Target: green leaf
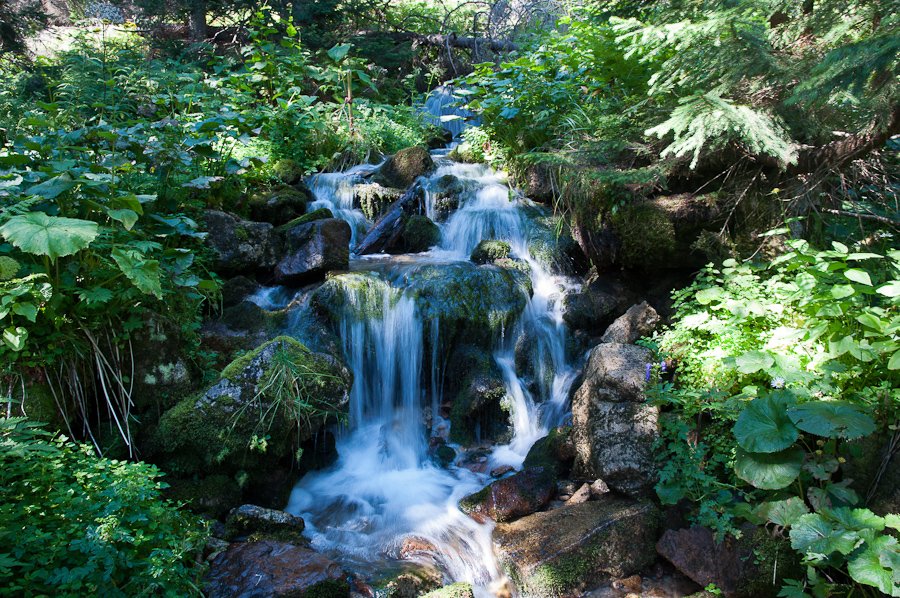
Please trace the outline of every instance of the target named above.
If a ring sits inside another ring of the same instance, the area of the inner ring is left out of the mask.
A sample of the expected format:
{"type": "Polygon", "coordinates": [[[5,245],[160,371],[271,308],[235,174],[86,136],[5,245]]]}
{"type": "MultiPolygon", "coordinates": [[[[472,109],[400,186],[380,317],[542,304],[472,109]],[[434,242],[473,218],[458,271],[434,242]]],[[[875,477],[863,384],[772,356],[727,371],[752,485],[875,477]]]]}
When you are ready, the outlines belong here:
{"type": "Polygon", "coordinates": [[[770,368],[774,363],[774,357],[769,353],[765,351],[753,350],[737,357],[735,361],[738,371],[745,374],[749,374],[770,368]]]}
{"type": "Polygon", "coordinates": [[[112,219],[121,223],[127,231],[130,231],[138,220],[138,214],[130,209],[122,209],[118,210],[108,210],[107,215],[112,219]]]}
{"type": "Polygon", "coordinates": [[[803,515],[809,513],[809,509],[800,497],[791,497],[787,499],[763,503],[763,514],[769,521],[779,526],[786,527],[790,526],[803,515]]]}
{"type": "Polygon", "coordinates": [[[790,532],[791,546],[802,553],[808,553],[827,555],[836,552],[846,555],[853,551],[861,541],[857,533],[832,520],[828,519],[817,513],[811,513],[800,517],[793,525],[790,532]]]}
{"type": "Polygon", "coordinates": [[[860,406],[844,401],[811,401],[790,408],[787,413],[791,421],[804,432],[832,438],[856,439],[869,434],[875,430],[875,422],[868,416],[861,412],[860,406]]]}
{"type": "Polygon", "coordinates": [[[835,299],[843,299],[852,296],[856,293],[856,289],[851,285],[834,285],[830,291],[831,296],[835,299]]]}
{"type": "Polygon", "coordinates": [[[896,370],[900,369],[900,350],[893,353],[889,361],[887,366],[889,370],[896,370]]]}
{"type": "Polygon", "coordinates": [[[800,447],[789,448],[776,453],[753,453],[745,451],[742,447],[737,447],[735,466],[735,472],[739,477],[757,488],[768,490],[776,490],[786,487],[796,479],[801,470],[805,453],[800,447]]]}
{"type": "Polygon", "coordinates": [[[741,447],[748,451],[755,453],[773,453],[784,450],[793,444],[799,436],[799,432],[788,416],[785,403],[779,400],[775,392],[766,396],[755,399],[748,404],[740,414],[734,427],[734,434],[741,447]]]}
{"type": "Polygon", "coordinates": [[[869,275],[866,271],[859,269],[849,269],[844,272],[844,276],[848,279],[854,282],[868,286],[873,286],[869,275]]]}
{"type": "Polygon", "coordinates": [[[82,300],[89,304],[100,303],[105,303],[114,297],[114,293],[108,289],[100,287],[94,287],[90,289],[79,289],[76,291],[82,300]]]}
{"type": "Polygon", "coordinates": [[[49,256],[53,261],[58,257],[71,255],[88,246],[97,236],[99,227],[96,223],[84,220],[49,216],[41,212],[32,212],[27,214],[11,217],[0,229],[0,233],[12,244],[28,253],[49,256]]]}
{"type": "Polygon", "coordinates": [[[668,482],[657,484],[655,489],[661,502],[665,504],[675,504],[685,496],[685,490],[682,484],[677,480],[670,480],[668,482]]]}
{"type": "Polygon", "coordinates": [[[68,173],[63,173],[44,182],[31,187],[26,191],[32,195],[37,195],[48,199],[52,199],[74,187],[77,184],[68,173]]]}
{"type": "Polygon", "coordinates": [[[894,280],[876,289],[876,292],[884,296],[894,298],[900,296],[900,281],[894,280]]]}
{"type": "Polygon", "coordinates": [[[142,254],[133,251],[127,252],[120,249],[113,249],[112,256],[122,272],[144,293],[153,295],[160,299],[162,298],[162,291],[158,271],[158,260],[146,260],[142,254]]]}
{"type": "Polygon", "coordinates": [[[38,310],[36,305],[32,303],[15,303],[12,308],[13,313],[24,316],[28,320],[33,323],[35,322],[38,310]]]}
{"type": "Polygon", "coordinates": [[[200,189],[210,189],[212,184],[217,183],[225,179],[221,176],[201,176],[182,184],[182,187],[186,187],[200,189]]]}
{"type": "Polygon", "coordinates": [[[900,547],[896,538],[888,535],[880,535],[867,545],[865,550],[856,557],[848,562],[848,571],[851,577],[857,582],[873,586],[883,593],[894,596],[900,596],[900,552],[900,547]]]}
{"type": "Polygon", "coordinates": [[[700,305],[707,305],[714,301],[719,299],[725,295],[724,290],[720,287],[717,286],[713,287],[702,289],[696,293],[695,298],[700,305]]]}
{"type": "Polygon", "coordinates": [[[28,332],[25,328],[19,327],[9,327],[3,331],[3,342],[11,349],[17,352],[23,349],[28,338],[28,332]]]}
{"type": "Polygon", "coordinates": [[[327,55],[336,62],[339,62],[345,58],[352,46],[352,44],[341,44],[333,47],[327,51],[327,55]]]}

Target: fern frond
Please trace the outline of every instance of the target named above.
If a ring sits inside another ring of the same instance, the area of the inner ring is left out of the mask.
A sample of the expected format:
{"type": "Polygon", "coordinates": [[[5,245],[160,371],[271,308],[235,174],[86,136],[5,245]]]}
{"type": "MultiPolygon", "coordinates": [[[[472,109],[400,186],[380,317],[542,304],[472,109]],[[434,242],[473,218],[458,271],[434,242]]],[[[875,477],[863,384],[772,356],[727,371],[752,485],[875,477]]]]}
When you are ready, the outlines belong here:
{"type": "Polygon", "coordinates": [[[767,154],[775,157],[784,163],[795,163],[797,159],[797,149],[782,126],[773,117],[742,105],[735,105],[714,92],[690,96],[681,100],[678,107],[673,110],[668,120],[646,131],[646,135],[654,135],[660,138],[672,133],[675,139],[663,152],[663,156],[670,155],[681,156],[692,152],[691,169],[696,167],[702,150],[711,143],[714,147],[723,145],[726,141],[737,141],[745,145],[752,154],[767,154]]]}

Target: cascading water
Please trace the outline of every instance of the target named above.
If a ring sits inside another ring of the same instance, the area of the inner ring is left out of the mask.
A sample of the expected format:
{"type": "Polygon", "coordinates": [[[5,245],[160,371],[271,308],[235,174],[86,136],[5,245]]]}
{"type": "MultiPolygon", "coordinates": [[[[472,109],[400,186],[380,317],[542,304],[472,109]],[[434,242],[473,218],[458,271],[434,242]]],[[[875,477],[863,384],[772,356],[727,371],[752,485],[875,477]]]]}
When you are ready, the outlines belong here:
{"type": "MultiPolygon", "coordinates": [[[[483,239],[507,241],[512,255],[530,268],[533,293],[515,326],[498,332],[492,355],[501,372],[511,410],[512,442],[494,449],[489,464],[520,467],[529,447],[562,419],[575,370],[565,361],[565,327],[562,322],[559,299],[571,283],[550,273],[528,253],[528,227],[521,213],[522,202],[513,198],[500,177],[485,166],[455,164],[443,161],[435,174],[423,183],[427,200],[430,181],[450,173],[465,187],[458,210],[442,225],[442,245],[424,254],[351,260],[352,279],[345,284],[340,329],[346,359],[354,375],[348,428],[338,433],[338,461],[326,470],[307,474],[294,489],[286,510],[305,519],[312,546],[363,574],[374,574],[399,558],[403,541],[414,537],[433,547],[429,557],[449,581],[466,581],[474,585],[479,596],[489,596],[488,585],[502,576],[491,550],[490,525],[480,525],[457,508],[459,500],[490,482],[488,475],[453,465],[443,468],[429,461],[426,413],[430,413],[432,433],[447,426],[438,416],[443,375],[437,340],[441,332],[438,317],[423,321],[410,288],[422,271],[467,262],[470,252],[483,239]],[[530,338],[537,379],[532,391],[520,378],[515,367],[516,342],[525,334],[530,338]]],[[[319,175],[311,184],[321,201],[352,210],[352,197],[345,199],[347,175],[319,175]]]]}
{"type": "Polygon", "coordinates": [[[342,173],[320,173],[309,178],[308,185],[316,200],[307,207],[309,212],[322,208],[328,208],[335,217],[347,221],[351,228],[351,246],[355,245],[359,235],[364,234],[369,224],[362,211],[354,208],[354,197],[353,186],[362,181],[357,172],[352,170],[342,173]]]}

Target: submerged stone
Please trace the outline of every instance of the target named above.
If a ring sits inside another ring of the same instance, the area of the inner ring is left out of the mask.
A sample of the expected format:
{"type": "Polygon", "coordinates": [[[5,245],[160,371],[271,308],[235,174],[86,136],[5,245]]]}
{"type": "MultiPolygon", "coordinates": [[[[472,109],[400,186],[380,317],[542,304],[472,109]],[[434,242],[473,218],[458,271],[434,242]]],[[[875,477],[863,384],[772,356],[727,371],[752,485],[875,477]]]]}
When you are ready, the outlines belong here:
{"type": "Polygon", "coordinates": [[[603,582],[633,574],[654,561],[659,513],[655,507],[625,499],[605,499],[566,506],[550,511],[538,512],[510,523],[501,523],[494,529],[493,538],[502,565],[515,584],[520,598],[551,598],[589,589],[603,582]]]}

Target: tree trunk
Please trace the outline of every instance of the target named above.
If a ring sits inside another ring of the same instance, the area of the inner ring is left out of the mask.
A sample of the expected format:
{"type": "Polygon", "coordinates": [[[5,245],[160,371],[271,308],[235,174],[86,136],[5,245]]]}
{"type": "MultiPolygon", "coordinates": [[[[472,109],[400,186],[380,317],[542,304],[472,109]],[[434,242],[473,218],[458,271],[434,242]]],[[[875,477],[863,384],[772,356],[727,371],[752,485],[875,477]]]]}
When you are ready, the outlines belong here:
{"type": "Polygon", "coordinates": [[[205,0],[193,0],[189,19],[190,39],[192,43],[199,43],[203,41],[207,38],[207,23],[206,19],[207,5],[205,0]]]}

